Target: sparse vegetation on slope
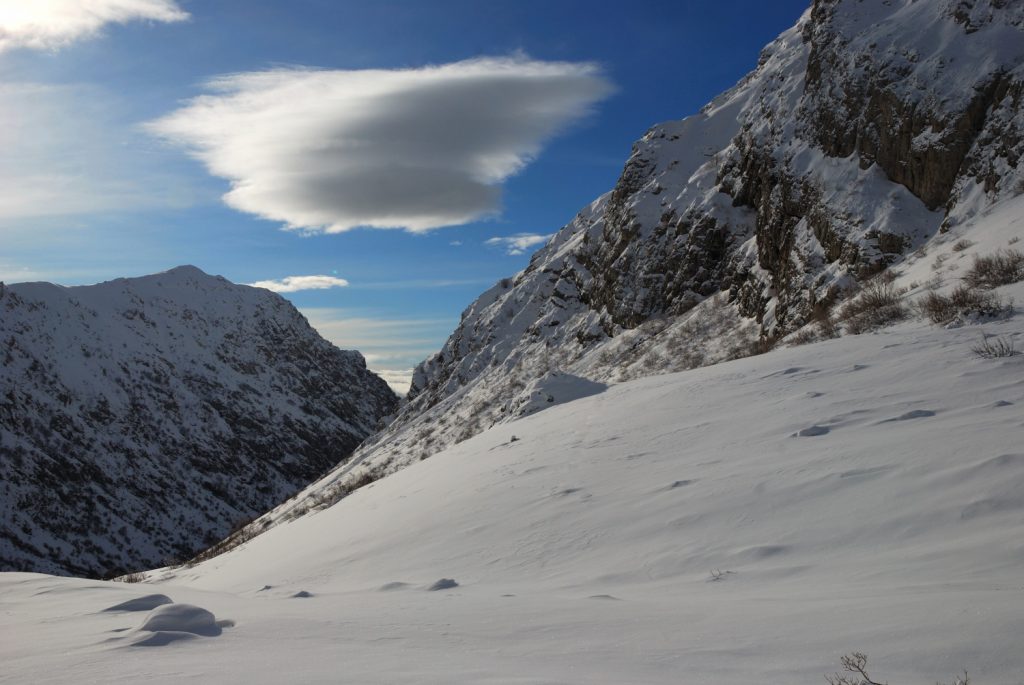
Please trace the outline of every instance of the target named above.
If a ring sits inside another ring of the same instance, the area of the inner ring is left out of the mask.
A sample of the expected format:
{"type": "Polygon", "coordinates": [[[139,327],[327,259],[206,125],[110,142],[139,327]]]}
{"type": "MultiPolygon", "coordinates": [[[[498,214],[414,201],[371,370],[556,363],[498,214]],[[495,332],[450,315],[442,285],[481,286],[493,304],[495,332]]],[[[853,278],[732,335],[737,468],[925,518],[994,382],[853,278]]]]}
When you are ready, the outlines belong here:
{"type": "Polygon", "coordinates": [[[971,287],[989,289],[1014,283],[1024,280],[1024,252],[1013,249],[1005,249],[989,255],[976,257],[972,266],[964,275],[964,282],[971,287]]]}

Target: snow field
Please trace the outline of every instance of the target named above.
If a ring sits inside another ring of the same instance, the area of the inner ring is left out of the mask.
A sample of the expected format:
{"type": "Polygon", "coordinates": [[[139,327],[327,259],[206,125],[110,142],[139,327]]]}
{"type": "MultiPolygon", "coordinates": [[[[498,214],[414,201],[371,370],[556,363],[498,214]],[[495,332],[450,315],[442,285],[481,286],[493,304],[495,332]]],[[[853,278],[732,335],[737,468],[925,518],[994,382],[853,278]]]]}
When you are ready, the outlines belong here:
{"type": "MultiPolygon", "coordinates": [[[[978,685],[1015,682],[1024,665],[1017,643],[1024,628],[1024,544],[1024,356],[982,361],[969,351],[980,331],[974,326],[945,330],[912,322],[872,335],[852,336],[677,374],[635,381],[504,424],[360,490],[329,509],[280,525],[231,552],[194,568],[165,569],[143,586],[7,573],[0,580],[2,646],[0,657],[11,682],[125,682],[145,674],[148,680],[173,683],[185,675],[225,682],[338,682],[397,683],[691,683],[818,682],[850,650],[869,654],[873,673],[892,683],[936,682],[967,668],[978,685]],[[171,642],[159,649],[129,650],[108,631],[143,625],[103,609],[155,591],[238,622],[217,637],[171,642]],[[454,580],[458,586],[429,592],[438,579],[454,580]]],[[[987,324],[985,330],[1024,342],[1019,318],[987,324]]]]}

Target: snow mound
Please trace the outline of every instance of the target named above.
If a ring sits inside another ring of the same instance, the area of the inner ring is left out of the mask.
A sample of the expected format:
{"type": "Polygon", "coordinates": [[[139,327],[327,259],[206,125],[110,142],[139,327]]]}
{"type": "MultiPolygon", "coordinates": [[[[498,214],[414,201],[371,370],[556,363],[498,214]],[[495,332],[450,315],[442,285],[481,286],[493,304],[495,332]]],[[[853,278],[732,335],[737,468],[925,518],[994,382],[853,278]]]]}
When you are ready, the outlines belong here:
{"type": "Polygon", "coordinates": [[[596,382],[568,373],[553,371],[529,382],[523,390],[509,402],[507,415],[512,418],[517,418],[535,413],[554,406],[604,392],[608,386],[602,383],[596,382]]]}
{"type": "Polygon", "coordinates": [[[161,594],[150,594],[120,603],[103,610],[106,612],[128,612],[149,611],[174,602],[168,596],[161,594]]]}
{"type": "Polygon", "coordinates": [[[223,627],[233,625],[232,621],[217,621],[213,613],[198,606],[187,604],[165,604],[156,608],[149,614],[138,631],[152,633],[138,642],[133,642],[133,646],[162,646],[176,641],[198,637],[215,637],[221,634],[223,627]]]}

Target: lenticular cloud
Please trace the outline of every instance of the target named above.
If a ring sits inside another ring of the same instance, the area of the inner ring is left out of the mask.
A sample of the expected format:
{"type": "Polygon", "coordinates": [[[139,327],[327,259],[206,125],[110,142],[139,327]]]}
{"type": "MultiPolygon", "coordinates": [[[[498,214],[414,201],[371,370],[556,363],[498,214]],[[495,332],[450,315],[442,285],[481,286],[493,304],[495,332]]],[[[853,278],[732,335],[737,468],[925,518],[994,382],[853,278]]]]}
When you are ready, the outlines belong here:
{"type": "Polygon", "coordinates": [[[288,229],[335,233],[358,227],[395,228],[417,231],[464,223],[496,213],[500,207],[500,183],[530,162],[552,136],[588,113],[593,104],[611,92],[611,86],[594,64],[542,62],[519,58],[473,60],[416,69],[359,71],[279,69],[222,76],[209,83],[210,94],[195,98],[180,109],[148,125],[151,131],[184,148],[206,165],[211,174],[229,180],[232,189],[223,197],[232,208],[285,224],[288,229]]]}
{"type": "Polygon", "coordinates": [[[349,282],[345,279],[324,275],[311,275],[309,276],[290,276],[277,280],[266,280],[250,283],[249,285],[270,290],[279,293],[288,293],[309,290],[320,290],[348,286],[349,282]]]}

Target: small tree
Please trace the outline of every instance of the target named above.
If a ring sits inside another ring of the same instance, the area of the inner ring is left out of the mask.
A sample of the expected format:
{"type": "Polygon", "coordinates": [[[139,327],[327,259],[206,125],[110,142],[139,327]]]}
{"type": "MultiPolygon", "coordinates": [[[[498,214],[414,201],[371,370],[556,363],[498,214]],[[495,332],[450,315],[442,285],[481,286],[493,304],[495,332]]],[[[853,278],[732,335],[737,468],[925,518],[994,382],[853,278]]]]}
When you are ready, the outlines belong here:
{"type": "MultiPolygon", "coordinates": [[[[845,672],[853,675],[843,675],[836,673],[824,676],[829,685],[888,685],[872,679],[867,672],[867,657],[864,653],[854,652],[841,657],[841,663],[845,672]]],[[[971,682],[966,669],[961,676],[957,676],[949,685],[970,685],[971,682]]],[[[935,685],[943,685],[941,682],[935,685]]]]}
{"type": "Polygon", "coordinates": [[[851,676],[843,675],[836,673],[825,676],[826,681],[831,685],[888,685],[878,681],[872,680],[866,670],[867,664],[867,657],[864,653],[856,652],[841,657],[841,663],[845,672],[855,674],[851,676]]]}

